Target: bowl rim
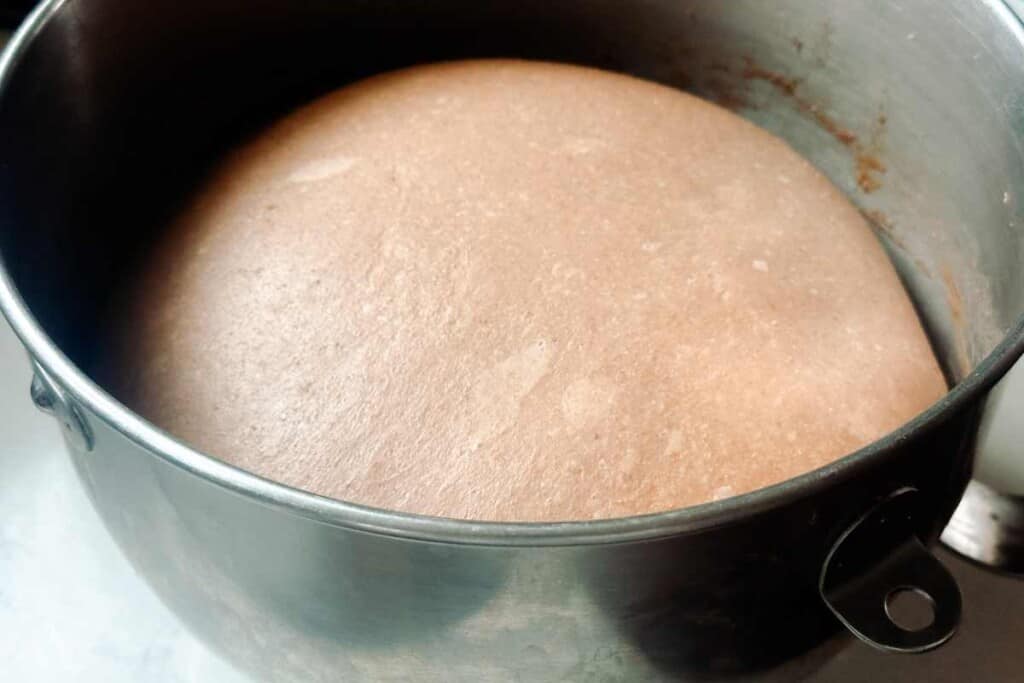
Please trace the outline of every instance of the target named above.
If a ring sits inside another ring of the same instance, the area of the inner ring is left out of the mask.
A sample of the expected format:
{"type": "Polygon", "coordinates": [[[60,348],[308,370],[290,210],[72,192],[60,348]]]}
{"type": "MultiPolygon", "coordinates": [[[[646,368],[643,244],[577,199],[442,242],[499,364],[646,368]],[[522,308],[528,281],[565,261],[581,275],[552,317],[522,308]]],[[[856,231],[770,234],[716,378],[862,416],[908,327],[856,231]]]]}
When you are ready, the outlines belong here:
{"type": "MultiPolygon", "coordinates": [[[[526,546],[574,546],[637,542],[735,523],[798,499],[810,497],[876,466],[904,443],[923,434],[979,400],[1024,354],[1024,314],[1009,330],[1004,338],[969,374],[936,403],[891,433],[832,463],[768,487],[719,501],[632,517],[566,522],[484,522],[438,517],[380,509],[320,496],[247,472],[201,452],[174,438],[118,402],[72,363],[42,329],[17,290],[0,254],[0,309],[34,362],[87,412],[143,450],[218,487],[263,504],[328,525],[359,531],[420,541],[467,545],[526,546]]],[[[0,99],[4,96],[16,66],[37,35],[69,0],[46,0],[34,9],[10,40],[0,58],[0,99]]],[[[1019,17],[1001,0],[981,0],[994,12],[1003,15],[1004,23],[1024,48],[1024,28],[1019,17]]]]}

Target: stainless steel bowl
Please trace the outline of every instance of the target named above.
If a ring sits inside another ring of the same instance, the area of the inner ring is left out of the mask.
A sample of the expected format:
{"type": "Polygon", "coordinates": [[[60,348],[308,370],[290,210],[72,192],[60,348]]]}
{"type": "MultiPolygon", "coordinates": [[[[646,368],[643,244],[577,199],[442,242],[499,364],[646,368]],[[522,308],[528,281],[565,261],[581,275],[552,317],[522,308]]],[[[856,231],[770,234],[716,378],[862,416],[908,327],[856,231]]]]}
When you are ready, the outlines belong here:
{"type": "Polygon", "coordinates": [[[501,0],[496,2],[385,0],[148,0],[50,0],[29,17],[0,60],[0,306],[37,366],[31,397],[60,420],[76,469],[113,537],[165,601],[206,641],[261,680],[480,681],[672,680],[683,674],[727,674],[772,666],[819,643],[842,625],[885,650],[913,652],[940,645],[955,631],[961,599],[951,578],[927,551],[969,482],[974,435],[985,394],[1024,350],[1021,192],[1024,186],[1024,30],[1002,2],[733,0],[501,0]],[[116,403],[87,373],[103,353],[97,342],[107,299],[174,205],[219,151],[288,106],[362,76],[418,61],[496,55],[575,61],[634,73],[710,96],[787,139],[853,197],[874,222],[917,303],[954,388],[946,398],[896,432],[833,465],[759,492],[704,506],[637,518],[561,524],[482,524],[407,515],[324,499],[255,477],[188,448],[116,403]],[[935,601],[934,623],[918,631],[901,630],[888,618],[888,597],[905,588],[921,589],[935,601]]]}

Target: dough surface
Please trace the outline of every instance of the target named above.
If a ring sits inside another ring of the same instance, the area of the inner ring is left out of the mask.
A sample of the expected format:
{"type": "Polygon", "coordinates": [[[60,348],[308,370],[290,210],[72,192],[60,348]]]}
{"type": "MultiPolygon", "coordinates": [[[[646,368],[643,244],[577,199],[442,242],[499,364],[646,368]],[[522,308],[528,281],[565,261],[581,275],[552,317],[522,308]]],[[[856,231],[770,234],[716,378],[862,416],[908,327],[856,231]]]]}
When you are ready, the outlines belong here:
{"type": "Polygon", "coordinates": [[[746,492],[816,469],[886,434],[941,398],[947,387],[905,290],[864,218],[821,174],[780,140],[725,110],[681,92],[630,77],[567,65],[489,59],[423,66],[377,77],[334,92],[283,119],[227,158],[158,242],[119,312],[111,347],[116,367],[109,382],[115,395],[163,429],[214,456],[273,480],[349,502],[430,515],[496,521],[565,521],[653,513],[746,492]]]}

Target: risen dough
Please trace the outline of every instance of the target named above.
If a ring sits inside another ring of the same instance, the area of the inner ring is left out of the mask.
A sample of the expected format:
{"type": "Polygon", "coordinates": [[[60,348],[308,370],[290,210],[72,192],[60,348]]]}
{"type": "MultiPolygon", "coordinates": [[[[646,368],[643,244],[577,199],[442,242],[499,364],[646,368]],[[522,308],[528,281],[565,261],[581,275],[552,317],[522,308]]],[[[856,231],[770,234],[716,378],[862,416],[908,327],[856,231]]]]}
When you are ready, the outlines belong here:
{"type": "Polygon", "coordinates": [[[339,90],[289,116],[228,158],[160,241],[122,313],[113,348],[121,366],[111,379],[117,395],[152,421],[202,450],[265,477],[346,501],[411,512],[480,520],[577,520],[657,512],[756,489],[820,467],[895,429],[941,396],[946,386],[914,311],[890,263],[861,216],[822,175],[781,141],[725,110],[678,91],[629,77],[566,65],[509,61],[473,61],[419,67],[379,77],[339,90]]]}

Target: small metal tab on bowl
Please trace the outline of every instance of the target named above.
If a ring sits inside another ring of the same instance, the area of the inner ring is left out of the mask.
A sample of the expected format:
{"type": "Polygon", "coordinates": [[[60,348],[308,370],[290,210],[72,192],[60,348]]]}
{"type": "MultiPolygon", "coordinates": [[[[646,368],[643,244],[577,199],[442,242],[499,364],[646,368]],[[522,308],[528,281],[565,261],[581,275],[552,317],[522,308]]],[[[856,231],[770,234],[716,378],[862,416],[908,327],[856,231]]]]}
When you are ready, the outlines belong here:
{"type": "Polygon", "coordinates": [[[33,402],[40,410],[56,417],[70,446],[77,450],[88,452],[93,449],[93,435],[81,411],[38,364],[33,363],[33,376],[30,388],[30,395],[33,402]]]}
{"type": "Polygon", "coordinates": [[[895,493],[850,527],[836,543],[825,562],[819,585],[821,596],[829,608],[851,633],[873,647],[890,652],[913,653],[925,652],[943,644],[953,636],[959,624],[962,606],[961,596],[956,581],[946,568],[925,546],[915,533],[920,494],[912,489],[904,489],[895,493]],[[904,600],[917,601],[918,611],[908,619],[899,613],[899,603],[904,600]]]}

